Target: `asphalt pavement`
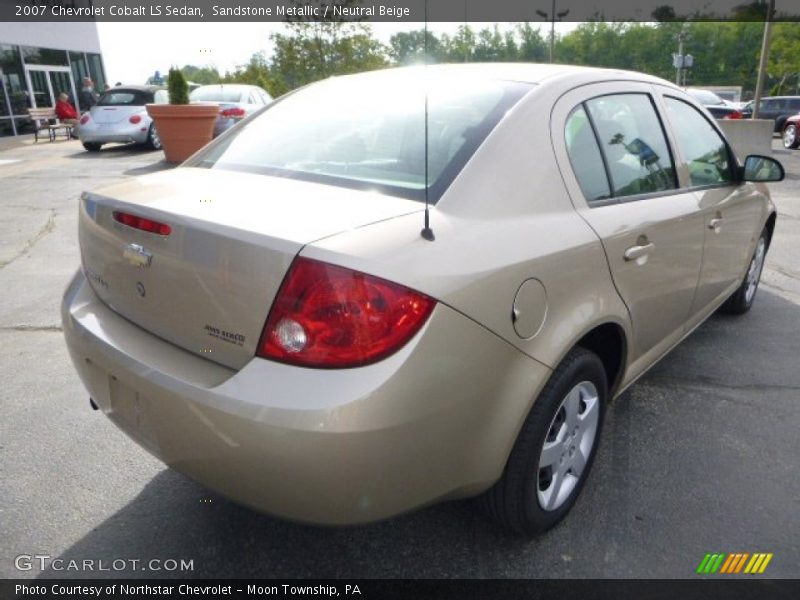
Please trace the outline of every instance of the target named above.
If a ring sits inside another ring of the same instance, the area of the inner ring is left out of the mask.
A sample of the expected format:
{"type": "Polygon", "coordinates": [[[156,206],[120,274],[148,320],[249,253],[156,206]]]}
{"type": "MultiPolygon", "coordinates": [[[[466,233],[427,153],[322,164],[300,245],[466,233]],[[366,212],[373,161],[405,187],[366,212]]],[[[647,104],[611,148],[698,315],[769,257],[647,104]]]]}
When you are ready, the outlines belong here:
{"type": "Polygon", "coordinates": [[[61,330],[59,304],[64,288],[79,264],[76,205],[81,191],[167,167],[161,153],[119,146],[90,155],[75,141],[40,142],[0,139],[0,366],[0,577],[204,577],[351,578],[580,577],[691,578],[706,553],[767,552],[774,555],[765,574],[774,577],[800,577],[800,172],[800,151],[784,151],[775,139],[774,154],[787,167],[786,181],[770,186],[779,211],[777,228],[754,309],[744,317],[713,316],[610,407],[599,453],[587,486],[567,520],[544,536],[529,541],[498,530],[467,501],[447,503],[366,527],[320,528],[286,522],[239,507],[161,465],[88,405],[88,397],[70,363],[61,330]],[[89,560],[104,571],[71,569],[89,560]],[[192,570],[172,570],[172,560],[191,564],[192,570]],[[63,560],[58,571],[50,561],[29,555],[63,560]]]}

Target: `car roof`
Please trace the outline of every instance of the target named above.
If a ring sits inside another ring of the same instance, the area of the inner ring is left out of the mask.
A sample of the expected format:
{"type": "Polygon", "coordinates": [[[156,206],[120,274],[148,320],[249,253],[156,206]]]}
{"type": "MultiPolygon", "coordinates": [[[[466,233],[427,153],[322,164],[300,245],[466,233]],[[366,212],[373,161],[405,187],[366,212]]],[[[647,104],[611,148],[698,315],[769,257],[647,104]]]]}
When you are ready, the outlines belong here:
{"type": "Polygon", "coordinates": [[[643,73],[625,70],[569,65],[534,63],[464,63],[462,64],[437,64],[390,68],[351,75],[341,76],[341,78],[376,77],[408,74],[409,75],[424,73],[433,78],[448,77],[515,81],[540,85],[574,83],[587,83],[612,80],[622,80],[654,83],[680,89],[669,81],[643,73]]]}
{"type": "Polygon", "coordinates": [[[233,84],[221,83],[219,84],[206,84],[202,85],[194,89],[209,88],[237,88],[246,89],[255,88],[262,89],[258,86],[247,84],[233,84]]]}
{"type": "Polygon", "coordinates": [[[149,92],[153,92],[166,89],[166,86],[148,85],[128,85],[127,84],[123,85],[117,86],[105,91],[122,91],[129,90],[127,91],[149,92]]]}

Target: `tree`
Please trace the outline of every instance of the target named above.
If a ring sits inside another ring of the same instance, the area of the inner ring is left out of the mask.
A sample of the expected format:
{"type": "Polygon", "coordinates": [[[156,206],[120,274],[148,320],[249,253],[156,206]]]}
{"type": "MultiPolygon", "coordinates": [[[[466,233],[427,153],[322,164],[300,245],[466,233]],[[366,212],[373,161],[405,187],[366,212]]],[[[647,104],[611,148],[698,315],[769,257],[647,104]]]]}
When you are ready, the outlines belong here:
{"type": "Polygon", "coordinates": [[[204,85],[218,83],[220,80],[220,75],[217,69],[211,66],[199,67],[192,65],[186,65],[180,69],[188,81],[204,85]]]}
{"type": "Polygon", "coordinates": [[[773,95],[780,95],[785,93],[788,82],[792,79],[796,80],[795,90],[800,86],[800,27],[795,23],[774,23],[768,70],[770,76],[777,80],[771,91],[773,95]]]}
{"type": "Polygon", "coordinates": [[[440,62],[446,59],[445,51],[441,42],[432,32],[421,29],[408,32],[401,32],[393,35],[389,42],[389,57],[397,64],[406,65],[426,62],[425,49],[427,38],[427,62],[440,62]]]}
{"type": "MultiPolygon", "coordinates": [[[[372,36],[371,28],[363,23],[334,16],[331,10],[323,21],[311,16],[287,17],[287,33],[277,33],[270,36],[274,46],[274,52],[269,65],[270,74],[276,91],[282,93],[311,82],[335,75],[351,73],[383,67],[388,64],[386,47],[372,36]]],[[[353,7],[359,5],[359,0],[339,0],[336,6],[353,7]]],[[[292,4],[302,8],[310,3],[293,0],[292,4]]]]}

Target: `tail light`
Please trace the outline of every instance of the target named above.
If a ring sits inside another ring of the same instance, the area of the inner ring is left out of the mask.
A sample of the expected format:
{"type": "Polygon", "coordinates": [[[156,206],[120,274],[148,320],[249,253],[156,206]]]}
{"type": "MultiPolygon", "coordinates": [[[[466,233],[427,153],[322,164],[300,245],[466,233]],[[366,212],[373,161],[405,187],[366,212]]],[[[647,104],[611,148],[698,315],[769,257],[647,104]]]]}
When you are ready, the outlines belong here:
{"type": "Polygon", "coordinates": [[[243,118],[246,114],[244,109],[237,107],[231,107],[233,108],[228,108],[221,110],[220,115],[225,118],[243,118]]]}
{"type": "Polygon", "coordinates": [[[86,114],[85,114],[81,117],[80,122],[81,125],[85,125],[89,120],[90,119],[90,115],[88,113],[86,114]]]}
{"type": "Polygon", "coordinates": [[[723,117],[725,119],[743,119],[744,115],[739,111],[735,111],[733,112],[728,114],[723,117]]]}
{"type": "Polygon", "coordinates": [[[356,271],[304,258],[296,258],[283,282],[269,314],[258,347],[257,356],[306,367],[327,368],[349,368],[374,363],[396,352],[412,338],[426,322],[437,302],[429,297],[400,285],[356,271]]]}
{"type": "Polygon", "coordinates": [[[137,124],[141,122],[142,118],[140,115],[133,115],[129,118],[129,122],[132,124],[137,124]]]}
{"type": "Polygon", "coordinates": [[[147,232],[166,236],[171,233],[171,228],[169,225],[138,216],[128,213],[118,211],[114,211],[113,216],[114,220],[130,227],[147,232]]]}

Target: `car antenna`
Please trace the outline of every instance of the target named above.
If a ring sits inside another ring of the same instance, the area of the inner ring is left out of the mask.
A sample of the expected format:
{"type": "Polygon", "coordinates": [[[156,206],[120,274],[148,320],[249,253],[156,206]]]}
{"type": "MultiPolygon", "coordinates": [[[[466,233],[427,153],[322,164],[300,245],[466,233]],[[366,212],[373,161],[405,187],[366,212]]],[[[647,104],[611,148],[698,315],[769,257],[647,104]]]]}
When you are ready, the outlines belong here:
{"type": "Polygon", "coordinates": [[[429,182],[429,152],[428,129],[428,81],[427,76],[428,54],[428,0],[425,0],[424,29],[424,68],[426,77],[424,78],[425,86],[424,111],[424,155],[425,165],[424,169],[425,173],[424,187],[425,201],[424,226],[420,233],[423,238],[428,241],[435,241],[435,236],[430,224],[429,182]]]}

